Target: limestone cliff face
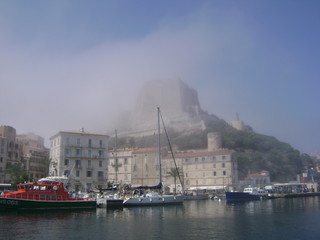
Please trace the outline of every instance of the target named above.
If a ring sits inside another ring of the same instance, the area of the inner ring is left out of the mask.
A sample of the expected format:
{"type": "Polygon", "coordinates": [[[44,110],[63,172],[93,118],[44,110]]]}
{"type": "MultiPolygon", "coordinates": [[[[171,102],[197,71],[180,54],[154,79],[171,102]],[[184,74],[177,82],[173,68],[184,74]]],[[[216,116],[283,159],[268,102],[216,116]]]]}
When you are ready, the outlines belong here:
{"type": "Polygon", "coordinates": [[[150,81],[145,84],[138,95],[136,106],[133,115],[133,124],[132,129],[137,130],[146,130],[155,128],[157,121],[157,107],[160,107],[161,111],[166,123],[171,127],[177,130],[203,129],[204,127],[203,118],[208,115],[201,109],[198,98],[198,95],[196,91],[180,80],[166,80],[162,81],[150,81]]]}

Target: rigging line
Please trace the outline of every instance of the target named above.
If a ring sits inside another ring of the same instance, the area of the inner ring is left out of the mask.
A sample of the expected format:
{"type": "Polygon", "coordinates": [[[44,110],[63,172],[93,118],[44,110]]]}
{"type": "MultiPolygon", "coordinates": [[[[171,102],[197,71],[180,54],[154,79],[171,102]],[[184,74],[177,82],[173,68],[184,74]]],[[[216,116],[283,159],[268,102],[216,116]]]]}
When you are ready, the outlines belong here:
{"type": "Polygon", "coordinates": [[[176,169],[178,174],[179,181],[182,187],[182,189],[184,189],[182,180],[181,179],[179,169],[177,166],[174,154],[173,153],[172,147],[170,142],[169,138],[164,122],[162,115],[160,111],[160,110],[159,108],[159,113],[163,126],[168,142],[168,143],[170,150],[174,163],[176,169]]]}

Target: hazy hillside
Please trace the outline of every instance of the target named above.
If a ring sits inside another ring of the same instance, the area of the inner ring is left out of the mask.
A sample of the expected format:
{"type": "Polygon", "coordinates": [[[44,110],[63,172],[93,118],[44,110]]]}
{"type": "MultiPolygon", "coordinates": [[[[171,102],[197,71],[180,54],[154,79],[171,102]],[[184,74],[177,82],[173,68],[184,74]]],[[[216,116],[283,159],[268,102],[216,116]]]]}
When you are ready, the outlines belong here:
{"type": "MultiPolygon", "coordinates": [[[[298,173],[301,173],[303,164],[300,152],[294,149],[287,143],[281,142],[274,137],[258,134],[252,131],[240,131],[231,127],[223,120],[214,120],[206,123],[207,130],[203,131],[199,131],[188,135],[184,135],[168,128],[168,132],[171,143],[178,150],[203,149],[207,149],[207,134],[210,132],[220,132],[222,136],[222,147],[224,148],[233,149],[239,152],[238,162],[239,176],[243,177],[250,173],[262,170],[269,170],[273,181],[286,181],[295,180],[298,173]]],[[[118,147],[157,147],[157,136],[145,136],[147,137],[127,138],[118,138],[118,147]]],[[[109,147],[114,148],[114,139],[110,139],[109,147]]],[[[165,136],[162,136],[162,143],[166,144],[165,136]]]]}
{"type": "MultiPolygon", "coordinates": [[[[118,147],[157,147],[158,138],[154,134],[156,131],[156,110],[155,106],[161,106],[161,112],[165,114],[166,124],[172,146],[179,151],[195,149],[207,149],[207,134],[211,132],[217,132],[221,133],[222,141],[222,148],[233,149],[239,153],[238,162],[239,176],[243,177],[250,173],[262,170],[269,170],[273,181],[287,181],[296,179],[296,175],[302,171],[303,159],[299,152],[286,143],[280,142],[276,138],[255,133],[249,126],[243,126],[242,131],[236,130],[223,120],[212,114],[209,114],[201,108],[198,98],[197,91],[180,80],[171,80],[169,81],[151,81],[146,83],[138,96],[136,108],[133,112],[132,117],[122,117],[128,120],[126,131],[122,131],[118,136],[127,136],[122,138],[118,137],[118,147]],[[135,122],[134,126],[129,127],[129,122],[135,122]]],[[[112,148],[115,146],[113,138],[108,145],[112,148]]],[[[161,143],[166,143],[165,135],[161,143]]]]}

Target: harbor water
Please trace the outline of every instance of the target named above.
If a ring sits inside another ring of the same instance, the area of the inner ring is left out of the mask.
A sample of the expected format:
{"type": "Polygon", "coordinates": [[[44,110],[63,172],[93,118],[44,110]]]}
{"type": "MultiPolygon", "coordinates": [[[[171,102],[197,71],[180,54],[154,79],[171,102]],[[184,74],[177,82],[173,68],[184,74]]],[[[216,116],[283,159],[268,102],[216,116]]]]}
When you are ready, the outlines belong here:
{"type": "Polygon", "coordinates": [[[199,240],[206,239],[229,240],[265,240],[276,239],[305,240],[320,239],[320,197],[305,197],[305,198],[265,200],[230,204],[224,201],[210,200],[197,200],[185,201],[183,205],[179,206],[151,207],[137,207],[117,209],[107,209],[103,208],[90,210],[75,210],[71,211],[65,210],[22,210],[14,211],[0,210],[0,240],[21,239],[46,240],[69,239],[83,240],[92,239],[96,240],[103,239],[124,239],[128,240],[155,239],[181,239],[188,240],[195,239],[199,240]]]}

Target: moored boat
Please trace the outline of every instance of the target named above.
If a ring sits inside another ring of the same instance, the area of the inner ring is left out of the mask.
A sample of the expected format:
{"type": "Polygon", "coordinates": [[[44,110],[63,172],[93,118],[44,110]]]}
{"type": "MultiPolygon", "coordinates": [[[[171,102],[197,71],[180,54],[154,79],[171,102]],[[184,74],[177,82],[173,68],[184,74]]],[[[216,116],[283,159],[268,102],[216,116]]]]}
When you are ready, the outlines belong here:
{"type": "MultiPolygon", "coordinates": [[[[184,195],[182,194],[166,195],[162,194],[164,191],[164,187],[162,181],[161,153],[160,140],[160,119],[161,115],[160,113],[160,109],[158,106],[157,110],[158,116],[158,150],[159,172],[159,184],[154,186],[142,186],[138,187],[133,193],[131,197],[125,199],[123,203],[124,207],[137,206],[149,206],[170,205],[174,205],[183,204],[184,199],[184,195]],[[149,190],[148,193],[142,189],[149,190]]],[[[171,153],[173,154],[170,143],[169,145],[171,153]]],[[[180,175],[178,177],[181,183],[180,175]]],[[[162,120],[163,126],[164,124],[162,120]]],[[[166,131],[164,127],[165,133],[166,131]]],[[[168,135],[167,138],[169,140],[168,135]]],[[[174,158],[173,159],[175,162],[174,158]]]]}
{"type": "Polygon", "coordinates": [[[80,196],[70,196],[69,192],[65,188],[63,183],[49,178],[44,178],[35,183],[25,183],[17,185],[18,190],[13,192],[7,192],[3,194],[0,198],[0,208],[13,209],[47,209],[64,208],[68,209],[73,208],[96,208],[96,200],[91,200],[88,198],[80,196]]]}
{"type": "Polygon", "coordinates": [[[247,201],[264,199],[268,197],[268,193],[266,190],[258,188],[254,188],[250,187],[249,188],[245,188],[243,192],[225,192],[227,202],[243,201],[247,201]]]}
{"type": "Polygon", "coordinates": [[[183,204],[183,199],[184,201],[183,195],[165,195],[159,194],[155,192],[151,192],[153,193],[149,193],[139,196],[135,196],[124,200],[123,205],[127,207],[134,206],[157,206],[162,205],[160,206],[167,205],[174,205],[183,204]]]}

